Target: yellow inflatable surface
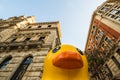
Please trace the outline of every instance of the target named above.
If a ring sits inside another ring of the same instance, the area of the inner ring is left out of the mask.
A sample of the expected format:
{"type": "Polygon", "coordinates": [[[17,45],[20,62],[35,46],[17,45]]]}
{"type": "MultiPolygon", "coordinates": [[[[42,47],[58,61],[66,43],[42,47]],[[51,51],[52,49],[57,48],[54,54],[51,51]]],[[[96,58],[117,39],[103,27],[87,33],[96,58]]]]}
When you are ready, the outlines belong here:
{"type": "Polygon", "coordinates": [[[44,63],[44,68],[42,78],[42,80],[89,80],[88,71],[88,65],[86,57],[79,49],[71,45],[62,45],[58,46],[50,51],[47,55],[44,63]]]}

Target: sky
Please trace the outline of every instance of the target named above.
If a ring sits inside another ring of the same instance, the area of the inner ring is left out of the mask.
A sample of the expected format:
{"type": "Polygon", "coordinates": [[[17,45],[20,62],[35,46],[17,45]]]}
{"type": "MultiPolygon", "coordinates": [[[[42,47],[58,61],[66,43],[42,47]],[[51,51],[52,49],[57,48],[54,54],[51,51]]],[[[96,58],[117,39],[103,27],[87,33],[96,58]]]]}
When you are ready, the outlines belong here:
{"type": "Polygon", "coordinates": [[[34,16],[36,17],[35,21],[38,22],[56,21],[60,21],[60,25],[62,34],[61,41],[62,44],[70,44],[75,46],[79,48],[83,51],[84,51],[86,42],[91,19],[93,13],[97,8],[99,6],[104,2],[107,0],[0,0],[0,18],[5,19],[6,19],[13,16],[19,16],[23,15],[28,16],[34,16]]]}

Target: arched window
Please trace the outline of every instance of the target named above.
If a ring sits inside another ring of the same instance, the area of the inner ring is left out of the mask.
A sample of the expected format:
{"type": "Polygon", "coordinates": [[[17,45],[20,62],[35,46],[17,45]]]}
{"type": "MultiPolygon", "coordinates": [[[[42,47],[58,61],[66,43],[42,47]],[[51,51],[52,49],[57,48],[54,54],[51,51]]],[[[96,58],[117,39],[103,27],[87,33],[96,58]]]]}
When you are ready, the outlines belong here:
{"type": "Polygon", "coordinates": [[[31,56],[29,56],[25,58],[20,65],[12,77],[11,80],[21,80],[25,72],[32,61],[33,57],[31,56]]]}
{"type": "Polygon", "coordinates": [[[9,63],[12,58],[11,56],[7,57],[0,65],[0,69],[3,69],[1,70],[5,69],[6,65],[9,64],[9,63]]]}

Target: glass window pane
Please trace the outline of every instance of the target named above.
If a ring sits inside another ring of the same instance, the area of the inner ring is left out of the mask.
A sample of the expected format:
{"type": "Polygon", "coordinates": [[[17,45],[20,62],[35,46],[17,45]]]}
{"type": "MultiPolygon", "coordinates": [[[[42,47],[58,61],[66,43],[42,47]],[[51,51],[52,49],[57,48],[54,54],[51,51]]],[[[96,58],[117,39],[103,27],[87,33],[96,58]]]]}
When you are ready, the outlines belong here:
{"type": "Polygon", "coordinates": [[[116,20],[119,21],[120,21],[120,17],[117,17],[116,20]]]}
{"type": "Polygon", "coordinates": [[[6,65],[9,64],[9,63],[12,58],[11,56],[9,57],[7,57],[0,65],[0,69],[5,69],[6,65]]]}
{"type": "Polygon", "coordinates": [[[104,12],[107,10],[106,6],[105,8],[104,6],[101,10],[104,12]]]}
{"type": "Polygon", "coordinates": [[[32,61],[33,57],[32,56],[28,56],[30,57],[25,58],[20,65],[10,80],[19,80],[17,79],[22,80],[22,78],[28,67],[32,61]]]}
{"type": "Polygon", "coordinates": [[[113,10],[109,13],[114,15],[118,13],[118,11],[117,10],[113,10]]]}

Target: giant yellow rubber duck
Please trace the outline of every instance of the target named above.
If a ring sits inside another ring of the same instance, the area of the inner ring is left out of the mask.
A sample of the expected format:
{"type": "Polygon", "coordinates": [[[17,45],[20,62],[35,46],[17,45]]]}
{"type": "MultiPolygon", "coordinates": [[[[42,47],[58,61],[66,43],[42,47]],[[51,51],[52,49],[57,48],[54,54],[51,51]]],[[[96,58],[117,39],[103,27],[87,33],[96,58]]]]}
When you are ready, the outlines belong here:
{"type": "Polygon", "coordinates": [[[44,63],[44,67],[43,71],[42,80],[89,80],[88,71],[88,65],[86,57],[79,49],[71,45],[63,44],[65,45],[61,45],[56,47],[50,51],[49,52],[46,57],[44,63]]]}

